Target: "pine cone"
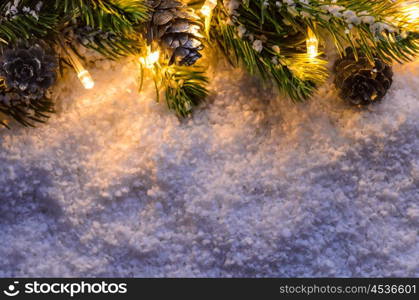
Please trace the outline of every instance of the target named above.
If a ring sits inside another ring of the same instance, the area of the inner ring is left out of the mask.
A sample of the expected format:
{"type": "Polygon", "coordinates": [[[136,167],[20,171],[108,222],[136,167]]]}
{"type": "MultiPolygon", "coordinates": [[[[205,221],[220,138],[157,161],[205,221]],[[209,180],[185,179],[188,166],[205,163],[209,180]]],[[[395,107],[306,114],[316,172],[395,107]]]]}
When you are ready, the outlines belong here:
{"type": "Polygon", "coordinates": [[[378,58],[374,58],[374,65],[364,56],[361,53],[357,62],[352,49],[348,48],[346,51],[346,56],[335,63],[334,70],[336,74],[336,77],[334,82],[337,88],[340,89],[340,97],[350,103],[357,105],[368,105],[382,100],[392,84],[392,78],[393,74],[391,66],[388,65],[378,58]]]}
{"type": "Polygon", "coordinates": [[[175,0],[151,0],[150,5],[154,10],[148,31],[149,42],[156,41],[162,46],[170,51],[170,56],[169,65],[174,63],[187,66],[192,65],[202,56],[199,51],[203,49],[202,43],[198,36],[197,31],[200,27],[193,12],[180,2],[175,0]]]}
{"type": "Polygon", "coordinates": [[[0,76],[4,77],[7,88],[14,90],[17,93],[27,98],[36,99],[43,97],[47,89],[53,85],[56,79],[56,75],[55,71],[56,67],[56,61],[54,56],[47,54],[43,48],[40,45],[36,44],[28,48],[26,47],[21,47],[14,49],[6,49],[0,59],[0,76]]]}

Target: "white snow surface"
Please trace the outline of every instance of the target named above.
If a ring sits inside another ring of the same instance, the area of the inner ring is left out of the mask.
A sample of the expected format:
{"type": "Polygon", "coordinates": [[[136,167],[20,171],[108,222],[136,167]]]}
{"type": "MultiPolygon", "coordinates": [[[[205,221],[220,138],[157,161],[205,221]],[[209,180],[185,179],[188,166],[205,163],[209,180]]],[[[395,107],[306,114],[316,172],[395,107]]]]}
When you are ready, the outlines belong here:
{"type": "Polygon", "coordinates": [[[358,276],[419,276],[419,61],[395,67],[394,84],[383,102],[366,110],[358,110],[337,99],[332,83],[326,83],[309,103],[295,104],[261,87],[258,82],[239,71],[220,66],[211,71],[211,95],[206,103],[199,107],[191,119],[181,122],[162,104],[157,104],[152,83],[147,81],[142,93],[138,93],[136,79],[138,71],[133,63],[104,64],[91,70],[97,86],[89,91],[83,89],[72,73],[57,86],[58,112],[46,124],[34,129],[0,129],[0,276],[61,276],[171,277],[358,276]]]}

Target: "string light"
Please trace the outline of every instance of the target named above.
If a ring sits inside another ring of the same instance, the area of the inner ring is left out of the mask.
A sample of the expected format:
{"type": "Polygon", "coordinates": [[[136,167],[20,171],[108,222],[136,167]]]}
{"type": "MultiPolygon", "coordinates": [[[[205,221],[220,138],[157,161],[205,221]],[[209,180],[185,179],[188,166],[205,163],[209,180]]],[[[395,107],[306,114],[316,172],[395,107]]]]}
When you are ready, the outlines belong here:
{"type": "Polygon", "coordinates": [[[200,11],[203,16],[207,17],[211,15],[213,10],[216,6],[217,4],[217,0],[206,0],[202,7],[200,11]]]}
{"type": "Polygon", "coordinates": [[[89,72],[84,67],[77,56],[72,49],[68,48],[64,48],[72,65],[75,70],[77,74],[77,76],[84,87],[86,89],[91,89],[93,88],[95,84],[89,72]]]}
{"type": "Polygon", "coordinates": [[[410,25],[412,25],[414,30],[419,30],[419,1],[408,1],[402,3],[402,13],[403,13],[405,17],[405,21],[410,25]]]}
{"type": "Polygon", "coordinates": [[[95,84],[91,76],[87,70],[81,70],[77,75],[82,84],[85,88],[86,89],[91,89],[93,88],[95,84]]]}
{"type": "Polygon", "coordinates": [[[148,47],[147,50],[147,56],[145,57],[140,57],[140,63],[146,67],[146,68],[151,69],[154,65],[156,63],[159,61],[160,54],[159,50],[153,51],[152,52],[150,47],[148,47]]]}
{"type": "Polygon", "coordinates": [[[205,30],[207,33],[208,35],[210,24],[210,22],[212,17],[212,13],[214,9],[217,5],[217,0],[206,0],[202,7],[201,6],[200,12],[205,18],[205,30]]]}
{"type": "Polygon", "coordinates": [[[318,48],[319,42],[313,31],[309,28],[308,29],[306,44],[307,48],[307,53],[310,58],[315,58],[318,54],[318,48]]]}

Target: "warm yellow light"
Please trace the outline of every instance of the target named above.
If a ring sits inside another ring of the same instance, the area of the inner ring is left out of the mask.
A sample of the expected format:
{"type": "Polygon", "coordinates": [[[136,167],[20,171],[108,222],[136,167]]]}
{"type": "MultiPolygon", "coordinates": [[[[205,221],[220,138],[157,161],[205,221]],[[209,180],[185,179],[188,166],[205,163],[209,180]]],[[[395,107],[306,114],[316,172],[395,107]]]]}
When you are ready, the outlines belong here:
{"type": "Polygon", "coordinates": [[[308,36],[306,42],[307,50],[307,54],[308,54],[310,58],[315,58],[318,54],[318,48],[319,42],[313,31],[309,28],[308,31],[308,36]]]}
{"type": "Polygon", "coordinates": [[[312,58],[315,58],[318,54],[318,49],[316,45],[314,44],[317,42],[313,41],[310,40],[306,42],[308,43],[307,47],[307,51],[308,55],[312,58]]]}
{"type": "Polygon", "coordinates": [[[154,65],[154,63],[156,63],[159,59],[159,55],[160,55],[159,51],[153,51],[155,52],[151,52],[146,58],[146,63],[149,65],[154,65]]]}
{"type": "Polygon", "coordinates": [[[413,29],[415,30],[419,30],[419,1],[407,1],[402,4],[402,11],[405,17],[406,17],[405,21],[411,25],[413,25],[413,29]]]}
{"type": "Polygon", "coordinates": [[[414,7],[410,7],[405,10],[408,17],[408,20],[411,22],[417,22],[419,18],[419,6],[418,4],[414,7]]]}
{"type": "Polygon", "coordinates": [[[147,68],[151,68],[155,65],[154,64],[158,62],[160,56],[160,52],[158,50],[151,52],[148,48],[148,54],[146,57],[142,57],[140,58],[140,62],[147,68]]]}
{"type": "Polygon", "coordinates": [[[210,15],[212,11],[210,7],[206,5],[205,5],[201,8],[200,12],[201,12],[203,16],[208,16],[210,15]]]}
{"type": "Polygon", "coordinates": [[[206,0],[200,11],[203,16],[207,17],[211,16],[213,10],[216,6],[217,4],[217,0],[206,0]]]}
{"type": "Polygon", "coordinates": [[[205,31],[207,35],[209,35],[209,31],[212,15],[213,10],[217,5],[217,0],[206,0],[203,6],[201,7],[200,12],[205,18],[205,23],[204,21],[205,27],[205,31]]]}
{"type": "Polygon", "coordinates": [[[86,70],[81,62],[78,57],[71,48],[64,48],[65,52],[67,53],[68,57],[69,60],[76,72],[78,77],[85,89],[91,89],[93,88],[95,84],[89,72],[86,70]]]}
{"type": "Polygon", "coordinates": [[[79,71],[77,75],[78,77],[85,89],[91,89],[93,88],[95,84],[90,74],[87,70],[83,69],[84,70],[79,71]]]}

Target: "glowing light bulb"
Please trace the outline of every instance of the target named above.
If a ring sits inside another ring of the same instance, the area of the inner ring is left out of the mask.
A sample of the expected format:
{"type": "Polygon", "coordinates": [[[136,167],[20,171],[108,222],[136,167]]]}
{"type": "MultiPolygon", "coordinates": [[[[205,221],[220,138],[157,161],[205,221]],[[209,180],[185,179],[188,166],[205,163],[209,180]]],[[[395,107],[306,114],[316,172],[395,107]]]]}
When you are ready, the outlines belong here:
{"type": "Polygon", "coordinates": [[[151,52],[146,58],[146,62],[148,65],[152,65],[158,61],[159,59],[160,54],[158,50],[157,51],[151,52]]]}
{"type": "Polygon", "coordinates": [[[408,20],[412,22],[417,22],[419,18],[419,1],[408,1],[404,6],[404,11],[407,16],[408,20]]]}
{"type": "Polygon", "coordinates": [[[160,56],[160,52],[158,50],[151,52],[149,48],[148,50],[148,54],[146,57],[142,57],[141,56],[140,61],[145,67],[150,69],[151,68],[155,65],[154,64],[158,62],[160,56]]]}
{"type": "Polygon", "coordinates": [[[308,31],[308,36],[306,42],[307,50],[307,54],[308,54],[310,58],[315,58],[318,54],[318,48],[319,42],[313,31],[309,28],[308,31]]]}
{"type": "Polygon", "coordinates": [[[95,84],[90,74],[87,70],[83,69],[85,70],[81,70],[77,75],[78,77],[85,89],[91,89],[93,88],[95,84]]]}
{"type": "Polygon", "coordinates": [[[77,56],[71,48],[68,48],[63,46],[63,48],[68,57],[69,60],[71,64],[75,70],[80,81],[85,89],[91,89],[93,88],[95,84],[89,72],[85,69],[83,65],[77,56]]]}
{"type": "Polygon", "coordinates": [[[210,12],[212,12],[210,7],[206,5],[205,5],[201,8],[200,12],[203,14],[201,15],[208,16],[212,13],[210,12]]]}
{"type": "Polygon", "coordinates": [[[410,26],[411,24],[414,30],[419,30],[419,1],[408,1],[404,3],[402,3],[402,12],[405,16],[405,20],[410,26]]]}
{"type": "Polygon", "coordinates": [[[215,8],[217,4],[217,0],[206,0],[203,6],[202,6],[200,11],[203,16],[208,17],[212,14],[213,9],[215,8]]]}
{"type": "Polygon", "coordinates": [[[86,89],[91,89],[93,88],[95,84],[90,74],[84,67],[77,55],[64,41],[62,38],[59,38],[60,44],[62,50],[66,55],[66,57],[71,65],[72,65],[77,74],[77,76],[84,87],[86,89]]]}
{"type": "Polygon", "coordinates": [[[208,36],[209,34],[209,30],[212,16],[212,12],[213,10],[217,5],[217,0],[206,0],[203,6],[201,7],[200,12],[205,18],[205,31],[208,36]]]}

